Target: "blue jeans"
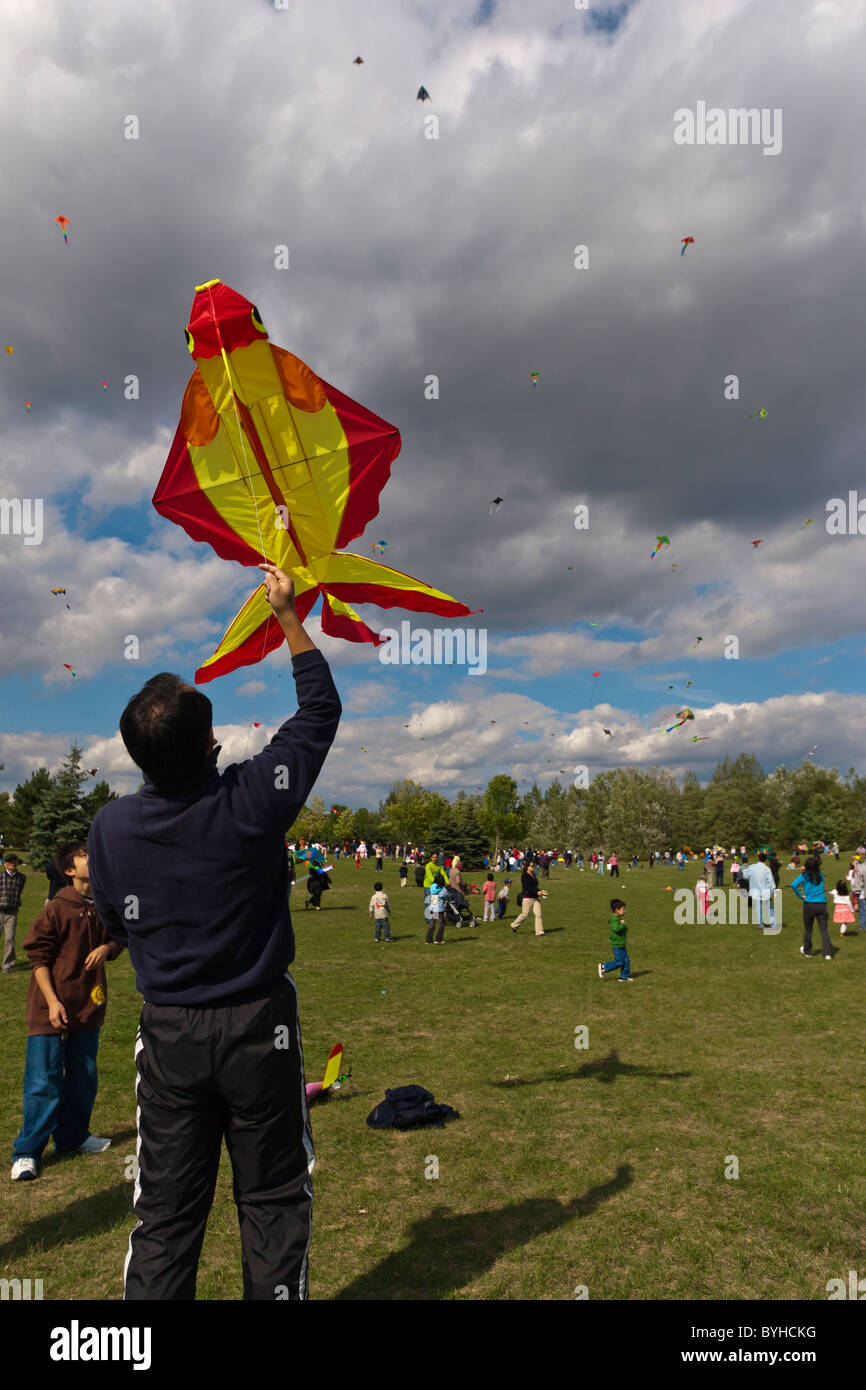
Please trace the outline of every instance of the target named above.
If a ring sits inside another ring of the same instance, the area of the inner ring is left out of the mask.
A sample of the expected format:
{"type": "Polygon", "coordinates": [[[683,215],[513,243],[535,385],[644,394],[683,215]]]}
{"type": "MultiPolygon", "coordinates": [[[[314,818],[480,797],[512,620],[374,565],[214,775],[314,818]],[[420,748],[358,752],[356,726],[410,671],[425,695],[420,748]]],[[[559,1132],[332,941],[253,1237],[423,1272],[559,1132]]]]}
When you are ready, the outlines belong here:
{"type": "Polygon", "coordinates": [[[603,965],[604,972],[607,973],[620,967],[621,970],[620,979],[626,979],[630,977],[630,960],[626,948],[614,948],[614,960],[607,962],[603,965]]]}
{"type": "Polygon", "coordinates": [[[58,1152],[75,1151],[90,1136],[89,1123],[97,1092],[97,1056],[100,1030],[92,1029],[69,1033],[65,1041],[59,1032],[50,1036],[27,1037],[23,1099],[23,1120],[21,1130],[13,1146],[13,1157],[31,1156],[38,1161],[51,1136],[58,1152]]]}
{"type": "Polygon", "coordinates": [[[866,930],[866,897],[860,897],[859,904],[860,930],[866,930]]]}
{"type": "Polygon", "coordinates": [[[775,926],[773,903],[773,898],[768,899],[752,899],[753,913],[756,906],[759,919],[759,924],[761,928],[775,926]]]}
{"type": "Polygon", "coordinates": [[[386,941],[392,940],[390,932],[390,921],[388,917],[374,919],[375,931],[375,941],[380,941],[380,935],[384,930],[384,936],[386,941]]]}

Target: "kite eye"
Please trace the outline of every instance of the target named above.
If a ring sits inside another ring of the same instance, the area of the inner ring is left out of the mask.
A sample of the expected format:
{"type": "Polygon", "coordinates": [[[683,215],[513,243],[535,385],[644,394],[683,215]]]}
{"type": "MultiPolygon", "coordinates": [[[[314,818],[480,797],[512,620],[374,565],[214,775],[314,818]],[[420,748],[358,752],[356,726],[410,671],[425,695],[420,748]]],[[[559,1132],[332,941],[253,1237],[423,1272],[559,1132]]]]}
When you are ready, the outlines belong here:
{"type": "Polygon", "coordinates": [[[251,312],[252,323],[257,330],[262,333],[266,333],[266,330],[258,310],[256,306],[253,306],[251,312]]]}
{"type": "Polygon", "coordinates": [[[193,336],[188,329],[185,329],[186,344],[191,355],[194,353],[194,341],[193,336]]]}

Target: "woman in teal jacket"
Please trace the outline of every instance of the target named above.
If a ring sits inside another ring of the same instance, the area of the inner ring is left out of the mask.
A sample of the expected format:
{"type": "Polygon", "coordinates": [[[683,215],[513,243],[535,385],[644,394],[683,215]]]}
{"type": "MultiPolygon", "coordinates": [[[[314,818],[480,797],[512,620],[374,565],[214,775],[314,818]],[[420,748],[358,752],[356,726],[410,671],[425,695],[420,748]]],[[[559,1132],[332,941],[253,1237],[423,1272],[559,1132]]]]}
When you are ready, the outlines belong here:
{"type": "Polygon", "coordinates": [[[828,928],[828,914],[824,878],[820,868],[820,861],[816,858],[810,857],[805,860],[803,873],[796,878],[791,885],[796,895],[803,901],[804,939],[800,951],[805,956],[810,956],[812,952],[813,923],[817,917],[821,937],[824,960],[832,960],[832,949],[828,928]],[[797,891],[802,884],[803,892],[797,891]]]}

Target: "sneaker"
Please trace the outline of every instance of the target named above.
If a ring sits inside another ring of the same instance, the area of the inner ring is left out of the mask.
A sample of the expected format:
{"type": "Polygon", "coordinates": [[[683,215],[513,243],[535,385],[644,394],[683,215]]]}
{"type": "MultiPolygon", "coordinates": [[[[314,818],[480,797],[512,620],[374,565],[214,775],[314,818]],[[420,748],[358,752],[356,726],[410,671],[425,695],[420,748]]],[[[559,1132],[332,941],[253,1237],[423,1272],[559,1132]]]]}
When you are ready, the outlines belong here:
{"type": "Polygon", "coordinates": [[[101,1153],[111,1146],[111,1140],[108,1138],[102,1138],[91,1134],[78,1149],[73,1152],[87,1155],[101,1153]]]}
{"type": "Polygon", "coordinates": [[[828,961],[832,961],[833,957],[832,955],[824,955],[824,959],[828,961]]]}
{"type": "Polygon", "coordinates": [[[13,1163],[11,1171],[11,1181],[30,1181],[36,1179],[38,1175],[36,1162],[31,1156],[23,1156],[16,1159],[13,1163]]]}
{"type": "Polygon", "coordinates": [[[598,963],[598,969],[599,977],[603,979],[605,975],[605,972],[603,963],[598,963]]]}
{"type": "Polygon", "coordinates": [[[618,983],[630,983],[634,982],[633,977],[629,976],[630,977],[620,977],[618,983]]]}
{"type": "Polygon", "coordinates": [[[801,954],[805,957],[811,955],[811,952],[806,952],[805,948],[802,945],[799,949],[801,954]]]}

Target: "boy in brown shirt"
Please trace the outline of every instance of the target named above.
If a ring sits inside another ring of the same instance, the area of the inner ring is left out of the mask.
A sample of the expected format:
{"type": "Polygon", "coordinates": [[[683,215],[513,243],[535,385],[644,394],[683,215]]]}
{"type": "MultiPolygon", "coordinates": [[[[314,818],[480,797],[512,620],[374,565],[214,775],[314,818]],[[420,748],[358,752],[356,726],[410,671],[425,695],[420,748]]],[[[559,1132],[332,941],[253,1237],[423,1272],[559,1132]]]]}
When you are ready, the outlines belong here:
{"type": "Polygon", "coordinates": [[[31,973],[26,1009],[27,1043],[23,1098],[23,1124],[13,1147],[12,1181],[36,1179],[43,1150],[52,1135],[57,1152],[90,1154],[105,1151],[112,1141],[89,1134],[89,1123],[97,1091],[96,1060],[100,1029],[105,1017],[107,994],[104,960],[115,959],[123,947],[109,940],[90,896],[89,866],[86,842],[75,842],[58,851],[55,862],[67,878],[67,886],[59,890],[33,922],[23,945],[30,959],[31,973]]]}

